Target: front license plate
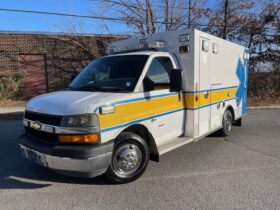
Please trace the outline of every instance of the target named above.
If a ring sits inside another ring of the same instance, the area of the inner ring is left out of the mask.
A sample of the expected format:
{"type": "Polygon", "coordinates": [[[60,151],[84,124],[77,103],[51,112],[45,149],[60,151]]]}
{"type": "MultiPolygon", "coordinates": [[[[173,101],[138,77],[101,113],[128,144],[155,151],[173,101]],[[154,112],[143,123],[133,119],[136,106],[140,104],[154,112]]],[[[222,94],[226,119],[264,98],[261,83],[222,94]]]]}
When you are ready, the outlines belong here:
{"type": "Polygon", "coordinates": [[[42,154],[26,148],[21,148],[22,151],[21,151],[24,157],[43,166],[47,166],[46,159],[45,160],[45,155],[42,154]]]}

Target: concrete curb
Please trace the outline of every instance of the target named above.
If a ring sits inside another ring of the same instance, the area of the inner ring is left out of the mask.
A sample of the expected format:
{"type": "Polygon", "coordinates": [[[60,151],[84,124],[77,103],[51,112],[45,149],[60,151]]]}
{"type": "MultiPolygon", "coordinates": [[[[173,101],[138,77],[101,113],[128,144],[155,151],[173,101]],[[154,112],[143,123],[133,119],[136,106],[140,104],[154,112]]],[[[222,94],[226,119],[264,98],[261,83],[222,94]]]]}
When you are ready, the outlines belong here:
{"type": "Polygon", "coordinates": [[[25,108],[26,107],[0,107],[0,114],[22,114],[24,112],[25,108]]]}
{"type": "Polygon", "coordinates": [[[258,106],[246,107],[250,110],[261,109],[280,109],[280,105],[272,105],[270,106],[258,106]]]}

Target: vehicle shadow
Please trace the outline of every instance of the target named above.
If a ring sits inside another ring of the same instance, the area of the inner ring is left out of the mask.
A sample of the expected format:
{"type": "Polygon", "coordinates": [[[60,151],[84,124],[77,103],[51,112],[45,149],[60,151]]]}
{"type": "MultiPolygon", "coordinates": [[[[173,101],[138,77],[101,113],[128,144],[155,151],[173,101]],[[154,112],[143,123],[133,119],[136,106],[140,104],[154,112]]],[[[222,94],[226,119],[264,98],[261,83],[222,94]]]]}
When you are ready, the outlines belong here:
{"type": "Polygon", "coordinates": [[[17,140],[19,135],[23,133],[23,129],[20,121],[12,120],[0,120],[0,135],[1,133],[0,142],[0,189],[31,189],[42,188],[50,186],[56,183],[84,184],[89,185],[107,185],[111,184],[102,176],[94,178],[82,178],[70,177],[59,175],[48,169],[38,165],[21,157],[19,146],[17,144],[17,140]]]}

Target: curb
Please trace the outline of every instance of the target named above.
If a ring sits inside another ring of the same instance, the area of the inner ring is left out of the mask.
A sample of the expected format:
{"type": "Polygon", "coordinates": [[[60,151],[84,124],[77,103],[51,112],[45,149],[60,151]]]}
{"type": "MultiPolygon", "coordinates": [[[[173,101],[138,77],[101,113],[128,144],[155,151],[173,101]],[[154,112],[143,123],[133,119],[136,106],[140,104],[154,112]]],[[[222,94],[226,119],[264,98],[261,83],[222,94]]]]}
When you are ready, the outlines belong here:
{"type": "Polygon", "coordinates": [[[273,105],[269,106],[256,106],[248,107],[246,108],[250,110],[263,109],[280,109],[280,105],[273,105]]]}
{"type": "Polygon", "coordinates": [[[22,114],[24,112],[25,108],[26,107],[0,107],[0,115],[7,115],[22,114]]]}

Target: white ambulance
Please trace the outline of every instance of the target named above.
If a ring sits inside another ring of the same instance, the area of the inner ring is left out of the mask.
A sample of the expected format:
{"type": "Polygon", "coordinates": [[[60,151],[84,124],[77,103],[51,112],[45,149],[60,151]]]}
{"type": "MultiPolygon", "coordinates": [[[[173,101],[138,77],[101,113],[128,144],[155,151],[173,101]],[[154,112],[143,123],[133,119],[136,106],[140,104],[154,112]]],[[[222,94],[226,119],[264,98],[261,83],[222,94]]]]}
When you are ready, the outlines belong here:
{"type": "Polygon", "coordinates": [[[105,173],[110,180],[117,183],[123,183],[135,180],[142,175],[146,168],[150,159],[159,159],[160,155],[186,144],[200,139],[216,131],[225,136],[229,134],[233,125],[241,125],[241,119],[246,113],[249,52],[247,48],[197,30],[196,29],[173,32],[167,32],[137,37],[113,43],[106,49],[109,55],[95,60],[91,63],[74,79],[66,90],[50,93],[36,97],[29,101],[25,109],[24,123],[26,135],[19,139],[19,146],[24,157],[64,175],[87,177],[94,177],[105,173]]]}

